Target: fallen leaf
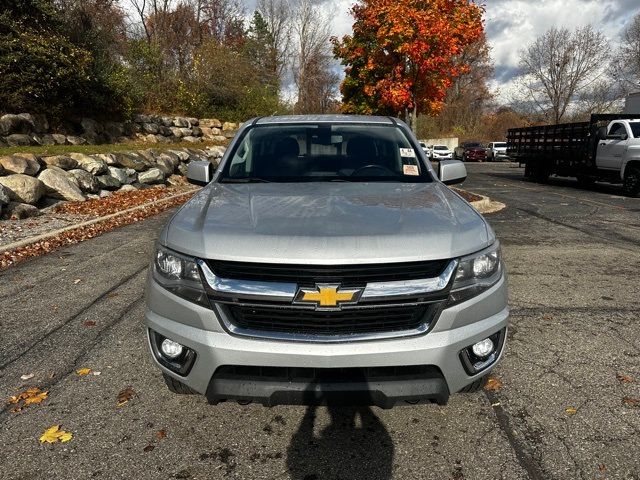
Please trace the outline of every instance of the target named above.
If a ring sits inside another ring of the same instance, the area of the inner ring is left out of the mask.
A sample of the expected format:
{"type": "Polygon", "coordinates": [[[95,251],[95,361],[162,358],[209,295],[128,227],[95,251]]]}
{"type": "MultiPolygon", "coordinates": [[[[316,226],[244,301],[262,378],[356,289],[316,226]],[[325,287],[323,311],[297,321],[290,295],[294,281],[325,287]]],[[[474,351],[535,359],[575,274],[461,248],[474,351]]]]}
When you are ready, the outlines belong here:
{"type": "Polygon", "coordinates": [[[113,298],[118,296],[120,294],[116,292],[111,292],[106,295],[106,298],[113,298]]]}
{"type": "Polygon", "coordinates": [[[499,391],[502,387],[502,382],[497,378],[493,377],[489,377],[489,378],[484,388],[485,390],[490,391],[499,391]]]}
{"type": "Polygon", "coordinates": [[[570,406],[565,408],[565,412],[569,415],[573,415],[577,413],[577,408],[570,406]]]}
{"type": "Polygon", "coordinates": [[[128,387],[119,392],[117,399],[117,407],[119,407],[123,405],[129,401],[135,394],[135,391],[130,387],[128,387]]]}
{"type": "Polygon", "coordinates": [[[81,279],[75,279],[73,283],[75,284],[79,284],[81,281],[81,279]]]}
{"type": "Polygon", "coordinates": [[[146,454],[146,452],[150,452],[151,451],[155,448],[154,445],[153,445],[150,444],[145,447],[144,448],[143,450],[146,454]]]}
{"type": "Polygon", "coordinates": [[[80,376],[89,375],[87,374],[91,373],[91,369],[89,368],[82,368],[77,370],[76,369],[76,374],[80,376]]]}
{"type": "Polygon", "coordinates": [[[617,380],[621,383],[631,383],[635,382],[634,378],[630,376],[620,373],[619,372],[616,376],[617,380]]]}
{"type": "Polygon", "coordinates": [[[543,320],[548,321],[552,320],[553,318],[554,317],[550,314],[547,314],[543,315],[543,320]]]}
{"type": "Polygon", "coordinates": [[[160,440],[164,439],[166,436],[166,430],[164,429],[160,429],[156,434],[157,439],[160,440]]]}
{"type": "Polygon", "coordinates": [[[30,379],[34,377],[36,375],[32,373],[28,374],[27,374],[20,376],[21,380],[25,381],[30,379]]]}
{"type": "Polygon", "coordinates": [[[599,472],[604,473],[606,470],[606,466],[603,464],[599,464],[598,466],[599,472]]]}
{"type": "Polygon", "coordinates": [[[67,442],[73,438],[73,433],[60,430],[60,425],[54,425],[45,431],[39,439],[41,443],[55,443],[59,441],[63,443],[67,442]]]}
{"type": "Polygon", "coordinates": [[[96,322],[92,320],[88,320],[84,322],[83,321],[83,326],[88,327],[92,327],[96,326],[96,322]]]}
{"type": "Polygon", "coordinates": [[[92,375],[96,376],[100,376],[101,374],[101,372],[99,371],[94,371],[93,370],[92,375]]]}
{"type": "Polygon", "coordinates": [[[21,411],[26,407],[33,404],[40,404],[48,395],[48,391],[41,391],[38,387],[34,387],[26,390],[15,396],[10,397],[8,401],[9,404],[17,404],[22,401],[22,404],[17,406],[10,411],[13,413],[17,413],[21,411]]]}
{"type": "Polygon", "coordinates": [[[45,399],[48,397],[48,391],[43,391],[24,399],[24,406],[27,406],[33,404],[39,404],[45,399]]]}
{"type": "Polygon", "coordinates": [[[640,398],[626,397],[624,397],[622,401],[625,404],[632,407],[640,406],[640,398]]]}

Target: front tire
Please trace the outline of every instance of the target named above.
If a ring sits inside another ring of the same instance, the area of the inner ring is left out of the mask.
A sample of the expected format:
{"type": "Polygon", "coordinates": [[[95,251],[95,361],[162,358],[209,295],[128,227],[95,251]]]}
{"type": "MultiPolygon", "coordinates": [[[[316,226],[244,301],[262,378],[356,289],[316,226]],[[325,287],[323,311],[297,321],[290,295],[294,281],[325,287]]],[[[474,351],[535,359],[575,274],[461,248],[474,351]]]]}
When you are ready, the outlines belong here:
{"type": "Polygon", "coordinates": [[[623,188],[625,195],[631,197],[637,197],[640,193],[640,167],[636,166],[632,166],[627,168],[624,179],[623,188]]]}

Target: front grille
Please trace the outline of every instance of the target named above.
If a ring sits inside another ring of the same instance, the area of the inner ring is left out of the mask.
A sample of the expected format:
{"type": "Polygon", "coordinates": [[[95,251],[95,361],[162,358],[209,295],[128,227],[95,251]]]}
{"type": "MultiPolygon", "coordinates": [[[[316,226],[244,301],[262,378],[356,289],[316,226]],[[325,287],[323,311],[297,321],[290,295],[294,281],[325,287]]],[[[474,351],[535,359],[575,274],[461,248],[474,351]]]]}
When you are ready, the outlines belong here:
{"type": "Polygon", "coordinates": [[[376,308],[360,308],[338,311],[318,311],[299,309],[288,309],[269,307],[259,307],[240,305],[228,305],[229,316],[232,323],[237,327],[247,330],[288,333],[290,334],[333,335],[365,334],[414,330],[432,321],[438,308],[437,303],[390,308],[386,307],[376,308]]]}
{"type": "Polygon", "coordinates": [[[361,285],[372,282],[411,280],[438,277],[444,270],[451,260],[441,260],[417,262],[382,264],[344,265],[307,265],[251,263],[209,260],[208,265],[215,274],[221,278],[260,281],[292,283],[300,285],[313,285],[317,283],[340,283],[344,286],[361,285]]]}

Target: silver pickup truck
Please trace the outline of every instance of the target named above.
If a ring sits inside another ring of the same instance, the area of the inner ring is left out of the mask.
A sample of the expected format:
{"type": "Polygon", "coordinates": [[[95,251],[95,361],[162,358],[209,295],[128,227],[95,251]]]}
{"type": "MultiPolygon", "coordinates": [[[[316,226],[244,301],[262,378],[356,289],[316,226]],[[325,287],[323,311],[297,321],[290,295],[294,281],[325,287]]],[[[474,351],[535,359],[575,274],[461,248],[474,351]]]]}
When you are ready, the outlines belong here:
{"type": "Polygon", "coordinates": [[[228,400],[266,405],[347,403],[376,405],[384,408],[421,402],[446,403],[451,393],[480,389],[504,350],[508,319],[507,282],[498,240],[488,223],[460,196],[445,185],[465,180],[465,166],[459,161],[441,161],[436,174],[414,135],[402,121],[387,117],[331,115],[270,117],[250,120],[239,130],[216,171],[208,162],[191,162],[187,178],[204,187],[173,216],[160,235],[147,284],[146,322],[151,353],[171,392],[204,394],[212,404],[228,400]]]}

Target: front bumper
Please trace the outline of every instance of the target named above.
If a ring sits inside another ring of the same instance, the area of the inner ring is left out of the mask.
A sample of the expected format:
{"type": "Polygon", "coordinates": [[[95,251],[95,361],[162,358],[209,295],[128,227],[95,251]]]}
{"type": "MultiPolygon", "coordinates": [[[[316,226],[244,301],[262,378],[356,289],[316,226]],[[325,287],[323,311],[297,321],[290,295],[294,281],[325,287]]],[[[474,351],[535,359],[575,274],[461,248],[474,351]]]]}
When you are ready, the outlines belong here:
{"type": "Polygon", "coordinates": [[[229,334],[223,327],[213,310],[196,305],[170,293],[149,278],[147,289],[146,325],[150,330],[180,343],[197,353],[188,375],[180,376],[159,363],[154,355],[154,361],[167,374],[208,397],[213,403],[226,399],[254,400],[267,405],[286,403],[322,403],[326,399],[321,393],[333,388],[339,397],[347,392],[377,391],[382,393],[370,396],[371,403],[385,407],[391,406],[401,400],[415,401],[420,397],[443,404],[449,394],[457,392],[493,368],[502,354],[503,348],[497,355],[496,362],[475,375],[469,375],[465,370],[459,353],[471,345],[499,331],[506,329],[509,314],[507,305],[505,276],[489,290],[461,304],[443,310],[432,330],[425,334],[404,338],[327,344],[289,341],[279,341],[242,337],[229,334]],[[373,384],[369,381],[360,385],[342,383],[343,390],[314,382],[292,382],[290,376],[284,381],[276,378],[250,382],[224,378],[214,386],[214,373],[227,366],[270,367],[320,369],[344,369],[386,367],[426,366],[441,374],[422,376],[416,382],[373,384]]]}

